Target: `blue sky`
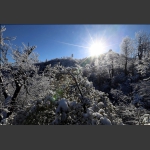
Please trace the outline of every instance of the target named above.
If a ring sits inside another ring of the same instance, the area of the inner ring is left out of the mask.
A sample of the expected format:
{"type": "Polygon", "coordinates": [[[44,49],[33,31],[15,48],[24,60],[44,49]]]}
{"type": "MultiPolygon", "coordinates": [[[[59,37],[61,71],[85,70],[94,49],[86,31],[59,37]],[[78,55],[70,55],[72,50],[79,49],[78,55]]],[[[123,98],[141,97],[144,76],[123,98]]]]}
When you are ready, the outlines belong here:
{"type": "Polygon", "coordinates": [[[12,42],[14,44],[20,46],[22,46],[22,42],[26,44],[35,45],[38,47],[34,50],[39,54],[39,60],[42,61],[48,60],[56,58],[66,57],[70,57],[72,53],[73,54],[75,59],[76,58],[84,58],[90,56],[89,49],[94,42],[96,41],[100,41],[104,43],[105,43],[105,50],[100,50],[103,52],[107,52],[110,48],[114,51],[119,53],[120,49],[120,44],[123,38],[123,37],[128,36],[132,38],[134,38],[136,32],[140,30],[143,30],[149,33],[150,33],[150,25],[144,25],[138,24],[133,25],[129,24],[125,25],[119,24],[69,24],[65,25],[65,24],[60,25],[62,24],[34,25],[7,25],[6,23],[5,28],[6,26],[6,30],[4,33],[4,37],[8,36],[10,37],[17,36],[16,40],[12,42]]]}

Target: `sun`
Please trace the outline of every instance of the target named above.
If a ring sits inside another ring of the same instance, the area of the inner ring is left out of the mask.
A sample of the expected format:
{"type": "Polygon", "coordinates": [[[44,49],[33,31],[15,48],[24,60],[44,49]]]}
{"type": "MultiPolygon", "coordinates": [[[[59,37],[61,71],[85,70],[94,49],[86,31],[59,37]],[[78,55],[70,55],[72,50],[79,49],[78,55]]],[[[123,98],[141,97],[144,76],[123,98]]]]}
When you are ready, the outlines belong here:
{"type": "Polygon", "coordinates": [[[105,42],[99,41],[92,43],[90,47],[89,48],[89,52],[90,56],[97,56],[104,53],[106,50],[106,46],[105,42]]]}

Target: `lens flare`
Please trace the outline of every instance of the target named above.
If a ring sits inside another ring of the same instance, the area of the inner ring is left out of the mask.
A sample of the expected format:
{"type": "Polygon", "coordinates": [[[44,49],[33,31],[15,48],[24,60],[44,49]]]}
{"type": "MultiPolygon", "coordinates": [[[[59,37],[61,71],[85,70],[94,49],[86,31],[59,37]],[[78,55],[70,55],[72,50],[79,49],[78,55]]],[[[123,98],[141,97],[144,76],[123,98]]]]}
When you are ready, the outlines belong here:
{"type": "Polygon", "coordinates": [[[105,42],[99,41],[100,42],[95,42],[92,44],[91,45],[89,49],[89,54],[92,56],[96,56],[104,53],[105,51],[106,53],[106,46],[105,42]]]}

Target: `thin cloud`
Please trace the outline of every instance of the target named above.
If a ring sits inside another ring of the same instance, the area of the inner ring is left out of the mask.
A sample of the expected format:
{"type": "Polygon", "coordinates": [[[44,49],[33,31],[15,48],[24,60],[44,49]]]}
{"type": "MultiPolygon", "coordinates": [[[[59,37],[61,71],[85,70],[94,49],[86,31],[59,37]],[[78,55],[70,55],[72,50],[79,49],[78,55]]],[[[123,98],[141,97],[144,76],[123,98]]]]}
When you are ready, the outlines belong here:
{"type": "Polygon", "coordinates": [[[89,47],[87,47],[79,45],[69,43],[58,41],[53,40],[53,41],[64,44],[73,46],[85,48],[89,49],[89,47]]]}

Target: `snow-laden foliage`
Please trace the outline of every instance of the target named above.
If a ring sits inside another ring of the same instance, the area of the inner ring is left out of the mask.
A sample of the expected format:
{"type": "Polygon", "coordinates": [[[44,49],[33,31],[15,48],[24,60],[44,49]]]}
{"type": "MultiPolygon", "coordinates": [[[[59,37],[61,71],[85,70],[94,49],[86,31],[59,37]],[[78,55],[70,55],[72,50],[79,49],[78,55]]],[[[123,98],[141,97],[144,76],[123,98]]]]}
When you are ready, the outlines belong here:
{"type": "Polygon", "coordinates": [[[123,55],[122,64],[123,62],[124,68],[124,72],[126,76],[128,73],[128,68],[127,70],[128,66],[128,60],[130,55],[132,58],[133,51],[134,49],[132,45],[133,45],[132,42],[132,41],[129,37],[125,37],[122,41],[120,46],[121,48],[121,52],[123,55]]]}
{"type": "Polygon", "coordinates": [[[150,97],[149,99],[150,95],[149,96],[150,92],[150,80],[146,80],[146,79],[144,80],[139,82],[135,84],[132,84],[134,90],[133,93],[133,102],[139,105],[141,105],[146,108],[150,108],[150,97]]]}
{"type": "MultiPolygon", "coordinates": [[[[74,68],[65,68],[61,66],[57,66],[59,70],[55,70],[53,82],[50,83],[53,88],[51,93],[47,93],[47,97],[43,98],[42,102],[34,103],[34,107],[33,105],[27,107],[28,113],[29,111],[28,115],[24,118],[22,123],[25,124],[90,124],[88,125],[97,124],[117,124],[117,115],[115,118],[115,109],[112,104],[109,100],[108,95],[95,89],[92,84],[92,83],[87,80],[87,78],[83,78],[81,75],[80,70],[78,67],[74,68]],[[44,115],[46,117],[39,119],[39,117],[44,115]],[[48,115],[50,109],[52,114],[48,115]],[[35,120],[30,119],[35,117],[35,120]]],[[[54,71],[54,68],[49,68],[50,69],[46,71],[54,71]]],[[[19,121],[19,124],[21,124],[21,121],[19,121]]],[[[18,116],[15,117],[18,118],[18,116]]],[[[19,119],[14,119],[17,120],[19,119]]]]}
{"type": "Polygon", "coordinates": [[[140,117],[140,124],[146,125],[150,125],[150,114],[144,114],[144,115],[140,117]]]}
{"type": "Polygon", "coordinates": [[[10,117],[11,118],[9,122],[11,124],[53,124],[112,124],[111,121],[113,121],[118,117],[114,118],[112,117],[115,112],[113,106],[105,93],[99,91],[94,89],[92,82],[89,82],[87,78],[82,76],[81,66],[72,67],[72,68],[68,67],[64,67],[58,64],[55,67],[47,66],[44,71],[43,74],[39,75],[37,73],[37,69],[34,76],[28,78],[28,90],[22,88],[18,96],[17,104],[21,109],[18,110],[18,112],[14,112],[10,117]],[[98,110],[105,108],[105,113],[98,110]],[[49,111],[52,113],[53,117],[49,116],[49,111]]]}
{"type": "Polygon", "coordinates": [[[145,32],[146,31],[139,31],[135,33],[135,41],[134,39],[135,43],[135,48],[137,55],[138,59],[141,60],[145,57],[149,57],[150,55],[149,56],[150,52],[150,34],[145,32]]]}

